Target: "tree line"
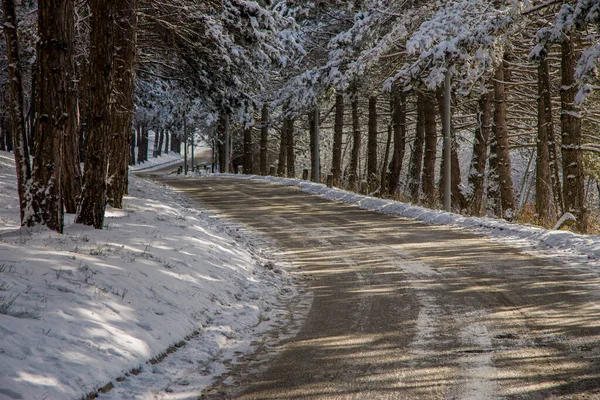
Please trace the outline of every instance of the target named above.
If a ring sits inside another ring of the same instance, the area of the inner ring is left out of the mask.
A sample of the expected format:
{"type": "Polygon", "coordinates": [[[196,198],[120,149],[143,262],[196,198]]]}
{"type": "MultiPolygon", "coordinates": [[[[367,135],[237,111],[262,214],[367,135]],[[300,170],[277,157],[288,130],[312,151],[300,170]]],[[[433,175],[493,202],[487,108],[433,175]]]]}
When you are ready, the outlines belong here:
{"type": "Polygon", "coordinates": [[[120,207],[127,185],[127,165],[163,151],[201,140],[214,146],[216,162],[224,173],[242,166],[245,173],[269,174],[272,165],[275,174],[300,178],[306,168],[314,181],[330,173],[333,186],[439,207],[444,184],[442,138],[445,121],[443,95],[447,75],[451,81],[450,149],[452,206],[455,211],[473,215],[492,215],[511,220],[521,218],[531,203],[532,222],[549,227],[566,211],[575,215],[579,232],[588,232],[592,202],[598,200],[597,158],[598,148],[597,74],[599,9],[593,0],[496,1],[466,0],[435,2],[414,0],[280,1],[210,0],[206,2],[141,0],[117,2],[24,0],[16,11],[14,0],[3,0],[5,62],[7,74],[0,79],[10,96],[0,99],[0,143],[14,144],[23,225],[42,224],[61,232],[63,211],[76,212],[78,222],[101,228],[105,203],[120,207]],[[150,132],[155,135],[155,148],[148,150],[150,132]]]}

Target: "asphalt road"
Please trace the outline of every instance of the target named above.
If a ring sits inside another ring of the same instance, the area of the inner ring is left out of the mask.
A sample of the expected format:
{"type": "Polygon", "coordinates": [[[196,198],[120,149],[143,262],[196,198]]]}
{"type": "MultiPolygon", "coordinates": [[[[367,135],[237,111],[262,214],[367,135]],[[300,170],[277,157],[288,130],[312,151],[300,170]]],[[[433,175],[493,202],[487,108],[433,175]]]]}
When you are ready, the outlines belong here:
{"type": "Polygon", "coordinates": [[[257,354],[235,367],[231,373],[200,396],[205,399],[490,399],[600,398],[600,278],[593,271],[575,266],[563,266],[554,260],[533,257],[508,247],[452,228],[428,226],[418,222],[379,214],[328,201],[293,188],[255,181],[212,178],[164,181],[221,215],[242,222],[275,240],[314,294],[314,303],[296,337],[281,343],[277,353],[257,354]]]}

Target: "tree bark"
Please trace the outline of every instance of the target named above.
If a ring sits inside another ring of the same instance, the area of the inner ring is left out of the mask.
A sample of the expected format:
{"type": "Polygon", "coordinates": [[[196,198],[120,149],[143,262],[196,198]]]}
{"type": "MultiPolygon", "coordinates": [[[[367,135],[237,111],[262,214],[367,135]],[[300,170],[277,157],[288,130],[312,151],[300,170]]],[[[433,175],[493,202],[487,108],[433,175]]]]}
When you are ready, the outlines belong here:
{"type": "Polygon", "coordinates": [[[111,117],[110,100],[113,78],[113,33],[115,13],[115,0],[90,0],[91,17],[90,24],[91,28],[90,39],[90,72],[89,77],[90,93],[89,104],[90,118],[88,122],[88,135],[86,147],[86,161],[83,180],[83,191],[76,222],[99,229],[103,229],[104,214],[106,202],[106,195],[109,145],[108,141],[111,117]]]}
{"type": "Polygon", "coordinates": [[[368,130],[367,155],[367,177],[368,191],[370,192],[376,189],[378,183],[377,169],[378,171],[377,155],[378,147],[377,138],[378,134],[377,129],[377,96],[373,95],[369,97],[369,107],[368,130]]]}
{"type": "Polygon", "coordinates": [[[162,151],[164,143],[165,135],[165,129],[163,128],[164,129],[160,129],[159,138],[159,143],[157,151],[157,154],[159,157],[162,156],[162,151]]]}
{"type": "Polygon", "coordinates": [[[536,179],[536,212],[538,219],[538,223],[544,226],[549,226],[557,219],[552,204],[552,186],[548,137],[548,122],[546,118],[547,107],[546,100],[549,99],[550,83],[547,58],[544,55],[539,62],[538,69],[538,115],[537,138],[536,179]]]}
{"type": "Polygon", "coordinates": [[[491,117],[491,103],[489,93],[484,93],[479,100],[479,107],[477,115],[477,123],[473,148],[473,152],[468,180],[468,183],[472,191],[470,201],[470,211],[472,215],[480,216],[484,214],[484,192],[485,170],[486,163],[488,142],[490,133],[491,117]]]}
{"type": "MultiPolygon", "coordinates": [[[[451,204],[454,209],[463,210],[466,206],[466,200],[461,188],[461,180],[460,165],[458,157],[458,145],[456,141],[456,136],[452,119],[450,117],[451,151],[451,204]]],[[[442,88],[436,92],[437,101],[442,122],[442,131],[444,131],[446,121],[444,103],[444,89],[442,88]]],[[[445,182],[445,178],[443,173],[441,173],[439,183],[440,193],[442,193],[445,182]]],[[[445,154],[443,151],[441,159],[441,169],[443,172],[443,167],[445,164],[445,154]]]]}
{"type": "Polygon", "coordinates": [[[14,0],[3,0],[4,30],[8,62],[9,94],[8,106],[11,125],[12,138],[9,137],[9,130],[2,127],[8,147],[10,147],[10,141],[14,139],[14,155],[16,168],[18,192],[20,208],[20,219],[22,225],[31,225],[33,221],[30,199],[30,194],[26,188],[31,179],[32,173],[25,123],[23,99],[23,90],[21,70],[20,51],[18,28],[14,0]]]}
{"type": "Polygon", "coordinates": [[[574,74],[578,58],[574,43],[576,39],[575,33],[561,43],[562,56],[561,61],[561,117],[562,145],[561,149],[563,170],[563,195],[565,206],[565,210],[575,215],[577,230],[581,233],[587,233],[587,211],[585,203],[584,185],[585,179],[584,173],[583,156],[581,149],[582,140],[581,133],[581,111],[579,106],[575,105],[575,97],[578,90],[578,85],[574,78],[574,74]]]}
{"type": "Polygon", "coordinates": [[[424,112],[425,106],[423,102],[422,96],[417,96],[417,117],[415,138],[410,161],[409,172],[407,179],[408,183],[408,189],[411,200],[414,204],[419,202],[420,188],[420,180],[423,156],[423,149],[425,134],[425,117],[424,112]]]}
{"type": "Polygon", "coordinates": [[[158,143],[160,140],[160,129],[154,128],[154,144],[152,148],[152,158],[157,158],[158,156],[158,143]]]}
{"type": "Polygon", "coordinates": [[[406,136],[406,94],[398,87],[394,87],[392,94],[392,123],[394,138],[394,148],[390,172],[389,187],[388,187],[390,195],[394,195],[397,191],[399,186],[399,181],[405,152],[406,136]]]}
{"type": "Polygon", "coordinates": [[[269,122],[269,111],[268,104],[264,103],[262,108],[261,117],[261,129],[260,152],[260,175],[264,176],[268,176],[268,144],[269,122]]]}
{"type": "Polygon", "coordinates": [[[287,147],[288,131],[288,127],[287,120],[288,119],[284,118],[282,126],[280,133],[280,148],[278,161],[277,176],[282,177],[286,175],[286,159],[288,151],[287,147]]]}
{"type": "Polygon", "coordinates": [[[295,122],[294,118],[288,117],[286,119],[288,126],[287,130],[288,134],[287,141],[287,147],[288,151],[287,158],[287,172],[289,178],[295,178],[296,174],[295,169],[295,156],[294,149],[295,151],[294,128],[295,122]]]}
{"type": "Polygon", "coordinates": [[[497,156],[497,172],[498,180],[497,182],[500,195],[500,204],[501,208],[499,216],[509,220],[513,218],[515,213],[514,194],[511,163],[509,149],[505,87],[504,82],[506,79],[504,71],[504,62],[501,62],[496,72],[494,81],[495,103],[494,117],[495,129],[495,136],[497,156]]]}
{"type": "Polygon", "coordinates": [[[433,207],[435,204],[435,167],[437,147],[436,113],[434,96],[419,93],[424,109],[423,113],[424,117],[425,147],[423,166],[422,182],[423,202],[428,207],[433,207]]]}
{"type": "MultiPolygon", "coordinates": [[[[137,0],[123,0],[117,2],[115,11],[116,19],[114,41],[115,52],[114,57],[114,75],[115,99],[112,107],[110,131],[111,135],[109,158],[108,182],[107,195],[111,206],[122,209],[122,201],[127,186],[128,176],[128,156],[127,145],[130,139],[134,107],[135,73],[137,42],[137,0]]],[[[155,141],[155,156],[160,156],[164,130],[157,129],[158,140],[155,141]]]]}
{"type": "Polygon", "coordinates": [[[332,166],[331,170],[333,177],[332,185],[336,187],[340,186],[341,173],[342,167],[341,157],[342,151],[343,130],[344,118],[344,98],[342,94],[337,94],[336,98],[335,109],[334,135],[332,153],[332,166]]]}
{"type": "Polygon", "coordinates": [[[136,129],[131,129],[130,136],[130,144],[129,149],[130,153],[129,158],[129,164],[131,165],[135,165],[136,161],[135,155],[136,141],[137,134],[136,129]]]}
{"type": "Polygon", "coordinates": [[[311,181],[316,182],[320,182],[320,158],[318,149],[319,143],[318,144],[319,113],[318,106],[314,106],[316,107],[309,113],[309,117],[308,119],[309,123],[310,141],[311,163],[311,181]]]}
{"type": "Polygon", "coordinates": [[[164,153],[167,154],[169,153],[170,145],[170,134],[168,129],[165,129],[164,132],[164,153]]]}
{"type": "Polygon", "coordinates": [[[243,132],[243,138],[244,142],[243,143],[244,152],[243,159],[243,174],[252,174],[253,164],[253,143],[252,139],[253,134],[253,130],[252,126],[245,126],[243,132]]]}
{"type": "Polygon", "coordinates": [[[67,101],[67,109],[70,110],[63,141],[62,164],[61,163],[62,173],[61,183],[64,207],[66,212],[72,214],[77,213],[77,203],[81,195],[82,187],[82,174],[80,166],[80,159],[79,155],[80,149],[79,139],[80,129],[78,96],[77,73],[74,61],[75,55],[75,47],[73,38],[75,37],[75,28],[74,23],[75,13],[74,8],[76,3],[72,0],[68,0],[69,14],[64,24],[67,31],[65,39],[70,40],[70,42],[65,49],[68,53],[65,62],[67,70],[67,82],[68,86],[67,101]]]}
{"type": "Polygon", "coordinates": [[[381,194],[388,193],[389,190],[388,185],[388,170],[389,156],[391,145],[393,134],[393,129],[391,124],[388,124],[388,133],[387,137],[383,163],[382,162],[381,175],[381,194]]]}
{"type": "Polygon", "coordinates": [[[358,100],[354,94],[351,102],[352,114],[353,136],[353,142],[349,172],[349,179],[348,184],[350,190],[357,191],[358,173],[358,164],[361,147],[361,140],[360,119],[358,105],[358,100]]]}
{"type": "MultiPolygon", "coordinates": [[[[43,0],[38,3],[38,27],[40,38],[37,60],[38,64],[36,87],[35,147],[36,151],[33,172],[33,208],[37,211],[36,222],[43,224],[56,231],[62,232],[64,214],[63,189],[65,151],[75,153],[78,147],[67,147],[73,145],[64,141],[71,140],[77,133],[77,119],[76,93],[73,87],[75,72],[73,61],[74,53],[74,23],[75,13],[73,0],[43,0]]],[[[78,174],[75,170],[79,168],[75,154],[69,154],[68,167],[71,173],[78,174]]],[[[75,198],[74,193],[68,193],[70,209],[75,198]]],[[[78,192],[78,187],[71,190],[78,192]]]]}

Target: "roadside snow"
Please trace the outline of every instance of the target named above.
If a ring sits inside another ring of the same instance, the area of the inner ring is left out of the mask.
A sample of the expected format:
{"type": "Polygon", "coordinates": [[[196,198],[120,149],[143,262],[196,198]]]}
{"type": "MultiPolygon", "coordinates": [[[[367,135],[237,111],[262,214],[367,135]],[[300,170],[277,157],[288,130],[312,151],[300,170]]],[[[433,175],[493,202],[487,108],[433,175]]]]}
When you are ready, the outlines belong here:
{"type": "Polygon", "coordinates": [[[249,352],[258,336],[286,316],[281,302],[296,295],[297,291],[289,274],[271,263],[267,242],[243,232],[243,227],[219,221],[206,212],[185,204],[183,198],[174,199],[169,188],[131,176],[130,196],[126,197],[124,210],[107,208],[104,231],[72,223],[74,216],[68,214],[64,236],[41,228],[19,229],[19,214],[12,154],[0,152],[0,399],[78,399],[110,382],[117,386],[99,397],[107,399],[192,398],[216,376],[225,371],[229,362],[239,354],[249,352]],[[158,356],[172,345],[186,345],[156,365],[145,362],[158,356]],[[132,369],[138,376],[130,377],[132,369]]]}
{"type": "Polygon", "coordinates": [[[545,256],[559,256],[565,261],[596,266],[600,266],[600,236],[592,235],[582,235],[567,231],[549,230],[533,226],[515,224],[499,219],[485,217],[481,218],[464,216],[439,210],[435,210],[396,201],[366,196],[335,188],[329,188],[325,185],[303,180],[266,176],[223,174],[221,176],[242,179],[256,179],[287,186],[295,186],[306,192],[319,195],[330,200],[356,205],[360,208],[386,214],[419,220],[431,225],[446,225],[465,229],[471,232],[482,234],[492,239],[504,242],[527,251],[536,250],[543,250],[545,256]]]}
{"type": "Polygon", "coordinates": [[[131,166],[129,166],[129,171],[150,171],[155,168],[168,166],[177,164],[183,161],[183,156],[174,152],[169,152],[161,155],[161,157],[154,158],[154,157],[148,159],[148,161],[131,166]]]}

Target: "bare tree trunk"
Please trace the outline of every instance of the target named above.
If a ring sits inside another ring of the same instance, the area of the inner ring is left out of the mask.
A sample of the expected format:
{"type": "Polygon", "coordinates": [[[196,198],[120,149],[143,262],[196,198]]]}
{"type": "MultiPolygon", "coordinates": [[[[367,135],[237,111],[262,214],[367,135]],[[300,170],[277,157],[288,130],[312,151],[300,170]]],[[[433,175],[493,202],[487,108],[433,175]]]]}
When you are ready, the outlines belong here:
{"type": "MultiPolygon", "coordinates": [[[[451,199],[453,209],[463,210],[466,206],[466,200],[461,188],[461,181],[460,164],[458,158],[458,145],[456,141],[456,137],[452,118],[450,118],[451,148],[451,199]]],[[[444,132],[446,121],[444,103],[444,91],[443,88],[436,92],[439,110],[442,122],[442,129],[444,132]]],[[[443,173],[441,173],[439,183],[440,193],[442,193],[445,182],[444,183],[445,178],[443,173]]],[[[445,161],[445,154],[443,151],[441,159],[441,167],[442,171],[445,161]]]]}
{"type": "Polygon", "coordinates": [[[585,201],[584,183],[585,181],[583,159],[581,148],[582,141],[581,134],[581,111],[579,106],[575,105],[575,97],[578,90],[578,86],[574,76],[578,58],[575,48],[576,35],[572,34],[561,43],[562,54],[561,63],[561,115],[562,145],[561,149],[563,165],[563,196],[565,204],[565,210],[573,213],[577,221],[577,230],[582,233],[587,233],[587,211],[585,201]]]}
{"type": "Polygon", "coordinates": [[[261,129],[260,152],[260,175],[264,176],[268,175],[268,144],[269,122],[269,111],[268,104],[264,102],[262,109],[261,118],[261,122],[262,126],[261,129]]]}
{"type": "Polygon", "coordinates": [[[388,133],[387,137],[383,163],[382,162],[381,175],[381,195],[389,192],[388,183],[388,170],[389,156],[393,134],[393,129],[391,123],[388,126],[388,133]]]}
{"type": "Polygon", "coordinates": [[[341,164],[342,144],[343,134],[344,112],[344,99],[342,94],[337,94],[336,98],[335,109],[334,135],[332,153],[332,166],[331,170],[333,177],[332,185],[336,187],[340,187],[340,182],[342,166],[341,164]]]}
{"type": "MultiPolygon", "coordinates": [[[[122,203],[128,183],[128,154],[127,145],[130,141],[134,108],[135,73],[137,40],[137,0],[123,0],[117,2],[115,12],[116,18],[114,42],[115,53],[114,58],[114,86],[116,90],[112,107],[110,131],[111,135],[109,158],[107,197],[110,205],[116,208],[122,208],[122,203]]],[[[160,156],[161,152],[164,130],[157,129],[155,144],[155,156],[160,156]]]]}
{"type": "MultiPolygon", "coordinates": [[[[37,59],[38,65],[36,87],[37,94],[36,105],[35,137],[36,149],[32,185],[34,208],[37,212],[36,222],[46,225],[51,229],[62,232],[64,211],[63,198],[63,167],[65,139],[72,139],[76,129],[77,108],[74,99],[73,83],[75,76],[73,60],[74,54],[74,0],[41,0],[38,5],[40,44],[37,59]]],[[[77,162],[70,158],[69,163],[77,162]]]]}
{"type": "Polygon", "coordinates": [[[392,122],[394,137],[394,149],[390,171],[389,188],[389,194],[391,195],[395,194],[398,189],[399,181],[404,157],[406,140],[406,95],[399,87],[394,87],[392,94],[392,122]]]}
{"type": "Polygon", "coordinates": [[[129,153],[130,151],[129,158],[129,165],[135,165],[136,163],[135,153],[136,141],[137,134],[136,129],[131,129],[130,132],[129,153]]]}
{"type": "Polygon", "coordinates": [[[138,164],[142,163],[144,162],[143,153],[143,126],[142,124],[138,124],[136,128],[136,133],[138,146],[137,150],[137,160],[138,164]]]}
{"type": "Polygon", "coordinates": [[[244,139],[243,145],[244,149],[243,160],[243,174],[252,174],[253,164],[253,144],[252,140],[253,132],[253,128],[250,126],[245,126],[243,132],[243,141],[244,139]]]}
{"type": "Polygon", "coordinates": [[[288,126],[287,130],[288,134],[287,141],[287,147],[288,151],[287,158],[287,170],[289,178],[295,178],[296,174],[295,169],[295,157],[294,148],[295,144],[294,137],[294,132],[295,118],[286,118],[288,126]]]}
{"type": "Polygon", "coordinates": [[[284,118],[282,126],[280,133],[280,148],[278,162],[277,175],[281,177],[285,176],[286,170],[285,172],[286,166],[286,159],[288,151],[287,147],[288,129],[287,119],[284,118]]]}
{"type": "Polygon", "coordinates": [[[473,148],[473,152],[468,180],[468,183],[472,191],[470,201],[470,210],[473,215],[479,216],[484,214],[484,192],[485,170],[487,154],[487,149],[489,137],[491,121],[491,103],[489,93],[484,93],[479,100],[479,108],[477,116],[477,124],[475,132],[475,138],[473,148]]]}
{"type": "Polygon", "coordinates": [[[318,137],[319,117],[319,112],[317,104],[314,109],[309,113],[308,121],[309,121],[310,142],[311,162],[311,181],[315,182],[320,182],[320,161],[319,153],[317,147],[320,144],[314,140],[318,137]],[[316,168],[317,165],[319,168],[316,168]]]}
{"type": "Polygon", "coordinates": [[[357,97],[354,95],[351,102],[352,114],[353,136],[353,142],[349,172],[349,189],[355,191],[359,188],[357,186],[358,178],[358,162],[360,154],[361,144],[360,115],[359,117],[358,101],[357,97]]]}
{"type": "Polygon", "coordinates": [[[90,113],[90,119],[88,123],[88,135],[86,147],[86,161],[84,173],[82,197],[76,222],[86,225],[90,225],[97,229],[102,229],[106,202],[106,195],[109,145],[108,141],[111,117],[110,98],[112,87],[113,63],[113,30],[115,22],[115,0],[90,0],[91,18],[90,51],[90,73],[89,77],[90,93],[89,105],[90,113]]]}
{"type": "Polygon", "coordinates": [[[538,222],[543,226],[548,226],[555,221],[556,217],[552,203],[552,198],[550,160],[548,137],[548,125],[546,117],[547,106],[546,101],[549,97],[550,87],[550,82],[547,57],[543,56],[538,65],[538,126],[537,147],[536,170],[536,213],[538,217],[538,222]]]}
{"type": "Polygon", "coordinates": [[[497,183],[499,189],[501,204],[500,216],[509,220],[513,218],[515,213],[514,194],[511,163],[509,149],[505,87],[504,82],[506,78],[504,71],[504,63],[501,62],[496,72],[494,81],[495,103],[494,119],[495,125],[495,137],[497,153],[497,169],[498,179],[497,183]]]}
{"type": "Polygon", "coordinates": [[[158,143],[160,140],[160,129],[154,128],[154,144],[152,148],[152,158],[157,158],[158,156],[158,143]]]}
{"type": "Polygon", "coordinates": [[[423,156],[423,149],[425,133],[425,117],[424,112],[425,106],[423,102],[422,96],[417,96],[417,118],[415,139],[410,160],[409,173],[407,178],[408,184],[408,188],[411,200],[414,204],[419,202],[420,188],[420,180],[423,156]]]}
{"type": "Polygon", "coordinates": [[[377,96],[373,95],[369,97],[369,107],[368,130],[367,153],[367,177],[368,191],[370,192],[377,188],[378,182],[377,169],[378,171],[377,154],[378,147],[377,138],[377,96]]]}
{"type": "Polygon", "coordinates": [[[426,206],[431,207],[435,206],[435,166],[437,147],[436,109],[434,96],[418,93],[424,106],[424,112],[425,150],[423,164],[422,185],[423,201],[426,206]]]}
{"type": "Polygon", "coordinates": [[[163,128],[164,129],[160,129],[159,139],[159,143],[157,151],[157,154],[159,157],[162,156],[162,151],[164,143],[165,135],[165,129],[163,128]]]}
{"type": "Polygon", "coordinates": [[[167,154],[169,153],[170,143],[170,139],[169,141],[170,135],[169,131],[170,130],[166,129],[164,131],[164,153],[167,154]]]}
{"type": "MultiPolygon", "coordinates": [[[[6,48],[8,61],[9,93],[8,106],[11,124],[12,138],[14,142],[14,155],[16,168],[18,192],[20,208],[20,219],[23,226],[33,224],[30,198],[30,194],[26,189],[32,175],[30,158],[25,125],[22,81],[18,29],[14,0],[3,0],[4,31],[6,42],[6,48]]],[[[11,145],[8,128],[6,134],[7,145],[11,145]]]]}
{"type": "Polygon", "coordinates": [[[226,155],[225,153],[226,149],[225,145],[227,124],[225,113],[221,112],[219,116],[219,120],[217,130],[218,146],[218,150],[217,152],[218,156],[219,172],[223,174],[226,170],[225,164],[226,162],[226,155]]]}
{"type": "Polygon", "coordinates": [[[68,20],[65,21],[64,26],[67,31],[66,35],[71,38],[71,42],[65,48],[68,52],[65,62],[68,69],[67,76],[68,93],[67,94],[67,109],[70,110],[68,121],[64,135],[62,157],[62,176],[61,180],[63,201],[65,210],[68,213],[73,214],[77,212],[77,203],[81,195],[82,185],[82,174],[80,166],[79,149],[79,136],[80,132],[79,121],[77,74],[74,61],[75,53],[74,43],[75,29],[74,21],[75,15],[74,7],[76,3],[72,0],[68,0],[69,13],[68,20]]]}

